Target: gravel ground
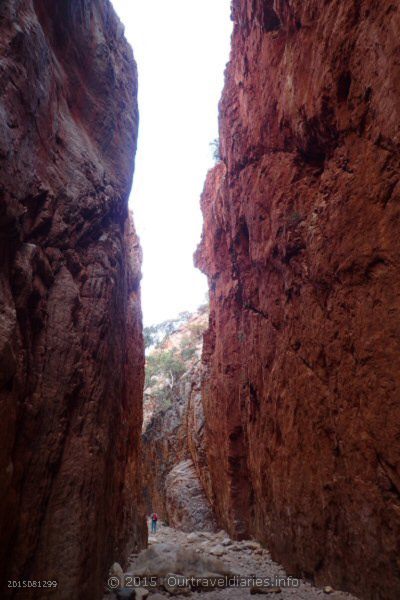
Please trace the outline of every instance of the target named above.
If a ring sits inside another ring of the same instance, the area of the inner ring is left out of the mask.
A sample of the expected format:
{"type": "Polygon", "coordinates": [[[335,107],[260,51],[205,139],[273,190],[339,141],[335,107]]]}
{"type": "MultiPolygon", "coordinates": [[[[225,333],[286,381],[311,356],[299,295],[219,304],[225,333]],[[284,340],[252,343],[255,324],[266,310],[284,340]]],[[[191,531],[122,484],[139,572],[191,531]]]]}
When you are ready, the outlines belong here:
{"type": "MultiPolygon", "coordinates": [[[[285,578],[286,574],[283,568],[272,560],[267,550],[263,549],[258,543],[250,540],[238,542],[230,540],[228,535],[222,531],[216,534],[197,532],[189,534],[160,524],[156,535],[149,535],[149,547],[162,543],[172,543],[188,549],[193,550],[201,556],[209,555],[218,557],[235,575],[248,577],[255,576],[262,578],[268,577],[276,581],[275,594],[271,591],[264,595],[278,597],[282,600],[310,600],[314,599],[337,600],[357,600],[354,596],[340,591],[315,587],[309,583],[301,580],[298,587],[286,587],[275,578],[285,578]]],[[[231,588],[217,589],[201,593],[208,600],[249,600],[252,596],[249,588],[231,588]]],[[[147,600],[159,600],[173,597],[166,592],[150,591],[147,600]]],[[[195,597],[199,600],[199,592],[194,591],[185,595],[174,593],[173,598],[188,598],[195,597]]],[[[134,573],[134,562],[137,555],[132,555],[128,572],[134,573]]],[[[108,593],[104,598],[108,600],[118,598],[113,594],[108,593]]]]}

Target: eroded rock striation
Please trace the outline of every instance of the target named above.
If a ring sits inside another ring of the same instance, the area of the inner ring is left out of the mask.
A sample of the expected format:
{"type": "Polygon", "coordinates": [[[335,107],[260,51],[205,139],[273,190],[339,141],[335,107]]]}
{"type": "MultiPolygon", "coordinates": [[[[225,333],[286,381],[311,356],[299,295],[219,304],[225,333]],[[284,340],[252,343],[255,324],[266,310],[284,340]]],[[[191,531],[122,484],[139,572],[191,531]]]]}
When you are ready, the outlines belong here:
{"type": "Polygon", "coordinates": [[[196,262],[209,277],[211,302],[210,325],[205,337],[203,400],[206,419],[206,443],[215,507],[220,524],[236,537],[253,535],[268,545],[273,555],[290,570],[372,599],[400,597],[400,455],[398,390],[400,381],[399,224],[400,215],[399,144],[400,103],[398,66],[400,15],[398,5],[392,2],[299,0],[234,0],[232,49],[220,110],[220,163],[209,173],[202,198],[205,226],[196,262]]]}
{"type": "Polygon", "coordinates": [[[184,374],[177,387],[176,395],[170,406],[155,411],[142,435],[143,463],[143,485],[145,506],[148,514],[154,511],[171,526],[186,531],[200,530],[205,531],[215,531],[216,524],[212,510],[211,486],[205,449],[204,426],[204,416],[201,399],[200,386],[202,368],[199,360],[196,360],[190,369],[184,374]]]}
{"type": "MultiPolygon", "coordinates": [[[[150,354],[158,360],[156,369],[145,389],[144,410],[145,416],[142,441],[143,457],[143,482],[145,505],[148,514],[154,511],[172,526],[187,531],[199,530],[206,531],[214,531],[216,526],[212,508],[212,491],[205,447],[204,427],[205,423],[201,392],[201,383],[203,368],[201,364],[202,334],[207,324],[208,314],[206,309],[192,315],[180,326],[163,340],[150,354]]],[[[153,370],[148,357],[147,376],[153,370]]]]}
{"type": "MultiPolygon", "coordinates": [[[[2,584],[5,579],[59,580],[56,598],[100,598],[109,566],[115,561],[123,562],[132,546],[143,547],[147,534],[140,506],[139,460],[144,360],[139,289],[141,252],[126,206],[134,167],[138,120],[136,67],[122,27],[108,0],[4,0],[0,6],[0,310],[0,407],[2,423],[0,446],[0,571],[2,584]]],[[[43,590],[24,590],[24,598],[43,598],[43,590]]]]}
{"type": "Polygon", "coordinates": [[[187,435],[186,426],[187,396],[182,394],[181,390],[170,406],[163,408],[158,407],[150,419],[142,435],[143,461],[143,480],[144,498],[147,514],[156,511],[160,518],[168,520],[166,505],[166,477],[176,464],[187,457],[187,435]]]}
{"type": "Polygon", "coordinates": [[[188,458],[176,464],[168,474],[165,481],[165,495],[166,513],[168,517],[169,526],[174,527],[186,532],[201,531],[215,531],[215,523],[210,503],[206,499],[205,493],[194,464],[191,458],[188,458]]]}

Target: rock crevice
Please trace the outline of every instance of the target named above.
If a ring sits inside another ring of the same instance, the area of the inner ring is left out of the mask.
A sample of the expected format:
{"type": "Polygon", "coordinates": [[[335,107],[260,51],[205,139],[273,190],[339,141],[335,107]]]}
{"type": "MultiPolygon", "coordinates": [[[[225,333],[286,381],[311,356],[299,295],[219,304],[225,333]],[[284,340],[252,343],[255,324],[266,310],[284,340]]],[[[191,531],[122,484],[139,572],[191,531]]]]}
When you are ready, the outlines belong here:
{"type": "Polygon", "coordinates": [[[174,331],[166,335],[164,339],[153,351],[153,357],[158,355],[160,364],[145,390],[144,408],[145,416],[143,438],[143,479],[145,503],[148,514],[155,511],[158,516],[173,527],[189,532],[194,530],[215,531],[216,524],[212,510],[213,501],[210,474],[208,468],[204,434],[204,415],[201,391],[202,368],[200,360],[202,344],[202,334],[207,322],[207,311],[203,309],[190,316],[187,321],[174,331]],[[166,360],[170,361],[168,371],[176,369],[176,373],[166,373],[164,367],[166,360]],[[174,357],[171,361],[171,350],[174,357]]]}

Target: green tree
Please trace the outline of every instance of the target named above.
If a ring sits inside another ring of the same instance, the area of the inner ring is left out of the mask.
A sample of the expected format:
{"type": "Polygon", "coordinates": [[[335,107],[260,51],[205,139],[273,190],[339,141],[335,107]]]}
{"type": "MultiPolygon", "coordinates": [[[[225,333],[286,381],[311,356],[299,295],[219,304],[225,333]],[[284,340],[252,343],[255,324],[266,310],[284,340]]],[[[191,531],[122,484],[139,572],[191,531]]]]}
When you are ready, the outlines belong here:
{"type": "Polygon", "coordinates": [[[145,383],[146,387],[150,386],[154,377],[160,377],[164,378],[168,387],[172,389],[178,379],[182,376],[186,369],[185,364],[181,357],[176,350],[164,350],[160,349],[148,356],[146,362],[146,379],[145,383]]]}

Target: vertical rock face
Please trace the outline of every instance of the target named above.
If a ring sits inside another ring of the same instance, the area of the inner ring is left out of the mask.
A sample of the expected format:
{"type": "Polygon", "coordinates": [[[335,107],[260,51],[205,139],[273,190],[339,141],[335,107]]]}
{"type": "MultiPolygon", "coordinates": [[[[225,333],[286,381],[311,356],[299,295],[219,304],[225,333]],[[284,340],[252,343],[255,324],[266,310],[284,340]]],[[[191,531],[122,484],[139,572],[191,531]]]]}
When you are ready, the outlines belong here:
{"type": "Polygon", "coordinates": [[[142,437],[143,459],[143,484],[145,505],[147,514],[156,511],[160,518],[168,520],[168,515],[166,507],[166,492],[165,488],[167,475],[177,463],[187,457],[187,449],[186,414],[188,397],[181,393],[171,406],[158,410],[150,419],[142,437]]]}
{"type": "Polygon", "coordinates": [[[201,392],[202,365],[201,360],[203,331],[207,328],[208,311],[204,307],[188,317],[175,329],[165,334],[164,338],[149,351],[144,404],[143,451],[143,484],[146,509],[148,514],[154,511],[172,526],[187,531],[197,530],[212,531],[216,528],[211,506],[213,501],[210,475],[208,469],[204,433],[205,423],[201,392]]]}
{"type": "MultiPolygon", "coordinates": [[[[138,118],[136,102],[137,76],[132,53],[123,36],[123,29],[108,0],[3,0],[0,7],[0,366],[2,434],[0,444],[0,579],[58,579],[57,598],[99,598],[110,563],[123,560],[132,545],[144,545],[146,532],[139,501],[139,444],[142,415],[143,353],[140,301],[140,248],[126,209],[134,164],[138,118]]],[[[23,598],[42,598],[41,590],[29,590],[23,598]]]]}
{"type": "Polygon", "coordinates": [[[204,370],[201,364],[193,369],[189,374],[190,387],[187,406],[185,428],[186,426],[186,444],[189,456],[193,462],[196,472],[210,506],[212,507],[214,502],[211,479],[207,459],[207,455],[205,431],[205,419],[201,388],[201,384],[204,370]]]}
{"type": "Polygon", "coordinates": [[[215,522],[211,507],[212,503],[210,479],[204,444],[204,417],[200,390],[201,366],[200,361],[196,360],[178,383],[178,393],[171,406],[157,411],[150,420],[143,434],[143,482],[145,502],[147,513],[154,511],[171,526],[187,531],[199,530],[208,531],[215,531],[215,522]]]}
{"type": "Polygon", "coordinates": [[[196,262],[209,277],[211,300],[210,324],[202,357],[208,373],[203,388],[208,455],[215,506],[220,523],[236,536],[251,533],[268,544],[274,556],[290,569],[360,594],[367,599],[400,597],[400,457],[398,388],[400,383],[399,303],[400,209],[399,159],[400,79],[398,67],[400,15],[397,3],[367,1],[234,0],[232,52],[220,109],[220,139],[222,160],[208,176],[202,200],[205,227],[196,262]]]}
{"type": "Polygon", "coordinates": [[[215,524],[214,517],[212,513],[211,505],[207,502],[203,488],[192,460],[190,458],[176,464],[166,477],[165,493],[166,501],[166,509],[169,525],[186,532],[201,531],[215,531],[215,524]]]}

